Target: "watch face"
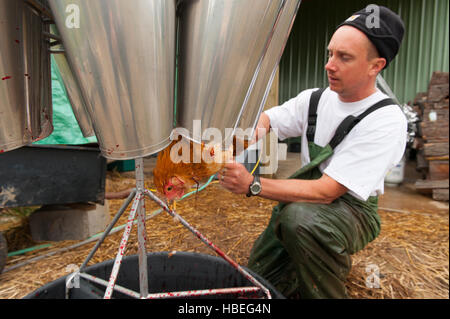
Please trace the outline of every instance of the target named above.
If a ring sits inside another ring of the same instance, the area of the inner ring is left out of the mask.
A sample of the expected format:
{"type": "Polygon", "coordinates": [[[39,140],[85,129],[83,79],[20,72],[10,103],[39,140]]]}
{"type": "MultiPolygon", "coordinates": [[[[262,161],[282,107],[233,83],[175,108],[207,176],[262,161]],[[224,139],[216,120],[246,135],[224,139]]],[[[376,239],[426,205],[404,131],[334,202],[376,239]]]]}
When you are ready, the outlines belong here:
{"type": "Polygon", "coordinates": [[[261,185],[258,183],[256,183],[250,186],[252,187],[250,189],[253,195],[256,195],[260,193],[261,189],[261,185]]]}

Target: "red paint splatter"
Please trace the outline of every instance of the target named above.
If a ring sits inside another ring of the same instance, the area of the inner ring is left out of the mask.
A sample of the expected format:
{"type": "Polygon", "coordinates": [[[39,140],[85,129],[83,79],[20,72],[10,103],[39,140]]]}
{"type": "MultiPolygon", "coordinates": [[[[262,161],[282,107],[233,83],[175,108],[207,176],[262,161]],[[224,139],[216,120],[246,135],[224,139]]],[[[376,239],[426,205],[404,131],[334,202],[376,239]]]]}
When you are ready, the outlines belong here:
{"type": "Polygon", "coordinates": [[[4,152],[3,148],[1,151],[0,149],[0,153],[4,153],[4,152]]]}
{"type": "Polygon", "coordinates": [[[20,42],[20,41],[16,39],[15,41],[18,45],[20,42]]]}
{"type": "Polygon", "coordinates": [[[6,76],[1,79],[3,80],[11,79],[11,76],[6,76]]]}

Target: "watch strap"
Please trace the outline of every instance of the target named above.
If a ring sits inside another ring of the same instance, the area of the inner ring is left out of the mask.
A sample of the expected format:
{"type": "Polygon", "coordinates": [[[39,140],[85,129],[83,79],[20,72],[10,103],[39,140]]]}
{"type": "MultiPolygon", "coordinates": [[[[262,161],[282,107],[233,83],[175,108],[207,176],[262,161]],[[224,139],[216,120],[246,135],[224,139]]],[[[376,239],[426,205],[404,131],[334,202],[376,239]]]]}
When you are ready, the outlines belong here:
{"type": "Polygon", "coordinates": [[[252,192],[251,190],[253,185],[256,183],[257,183],[261,185],[260,180],[260,178],[258,174],[255,174],[252,182],[249,186],[248,193],[245,195],[248,197],[255,196],[252,192]]]}
{"type": "Polygon", "coordinates": [[[251,187],[255,181],[256,175],[256,173],[253,177],[252,183],[249,185],[247,194],[246,195],[247,197],[251,197],[252,195],[251,191],[251,187]]]}

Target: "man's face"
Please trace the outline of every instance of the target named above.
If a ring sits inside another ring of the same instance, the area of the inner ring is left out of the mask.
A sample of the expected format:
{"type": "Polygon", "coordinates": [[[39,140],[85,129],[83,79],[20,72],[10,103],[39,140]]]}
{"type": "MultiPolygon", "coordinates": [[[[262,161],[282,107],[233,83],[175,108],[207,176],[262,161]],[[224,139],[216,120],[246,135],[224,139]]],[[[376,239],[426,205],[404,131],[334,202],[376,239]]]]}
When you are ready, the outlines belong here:
{"type": "Polygon", "coordinates": [[[325,67],[327,73],[330,89],[336,92],[340,96],[342,101],[351,102],[365,96],[364,93],[370,85],[373,75],[371,72],[371,64],[368,60],[368,55],[370,42],[364,34],[356,28],[349,26],[341,26],[334,34],[328,45],[328,62],[325,67]]]}

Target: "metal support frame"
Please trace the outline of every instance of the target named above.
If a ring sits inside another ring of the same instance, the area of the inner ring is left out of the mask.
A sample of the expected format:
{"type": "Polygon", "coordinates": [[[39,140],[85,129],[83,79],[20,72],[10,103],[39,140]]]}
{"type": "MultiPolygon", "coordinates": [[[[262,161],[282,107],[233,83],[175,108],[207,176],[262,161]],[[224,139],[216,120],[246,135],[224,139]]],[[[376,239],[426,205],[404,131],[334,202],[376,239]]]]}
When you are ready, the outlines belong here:
{"type": "Polygon", "coordinates": [[[73,285],[74,278],[77,276],[101,285],[106,287],[104,299],[111,299],[114,290],[135,298],[142,299],[155,299],[185,297],[194,297],[211,295],[232,294],[238,294],[262,291],[268,300],[272,298],[269,290],[244,269],[223,252],[215,245],[173,210],[169,208],[166,204],[149,190],[145,189],[144,182],[143,158],[135,158],[136,186],[125,201],[112,221],[85,260],[78,271],[69,275],[66,281],[66,298],[69,298],[69,292],[73,285]],[[145,225],[146,216],[145,211],[145,196],[156,202],[165,211],[184,226],[204,243],[213,250],[255,286],[183,291],[156,293],[148,293],[148,274],[146,244],[147,237],[145,225]],[[83,272],[89,261],[93,256],[116,223],[128,207],[133,199],[133,202],[129,216],[119,247],[110,276],[109,281],[93,276],[83,272]],[[132,226],[137,217],[139,276],[139,283],[140,291],[139,293],[116,284],[116,281],[129,237],[131,232],[132,226]]]}

